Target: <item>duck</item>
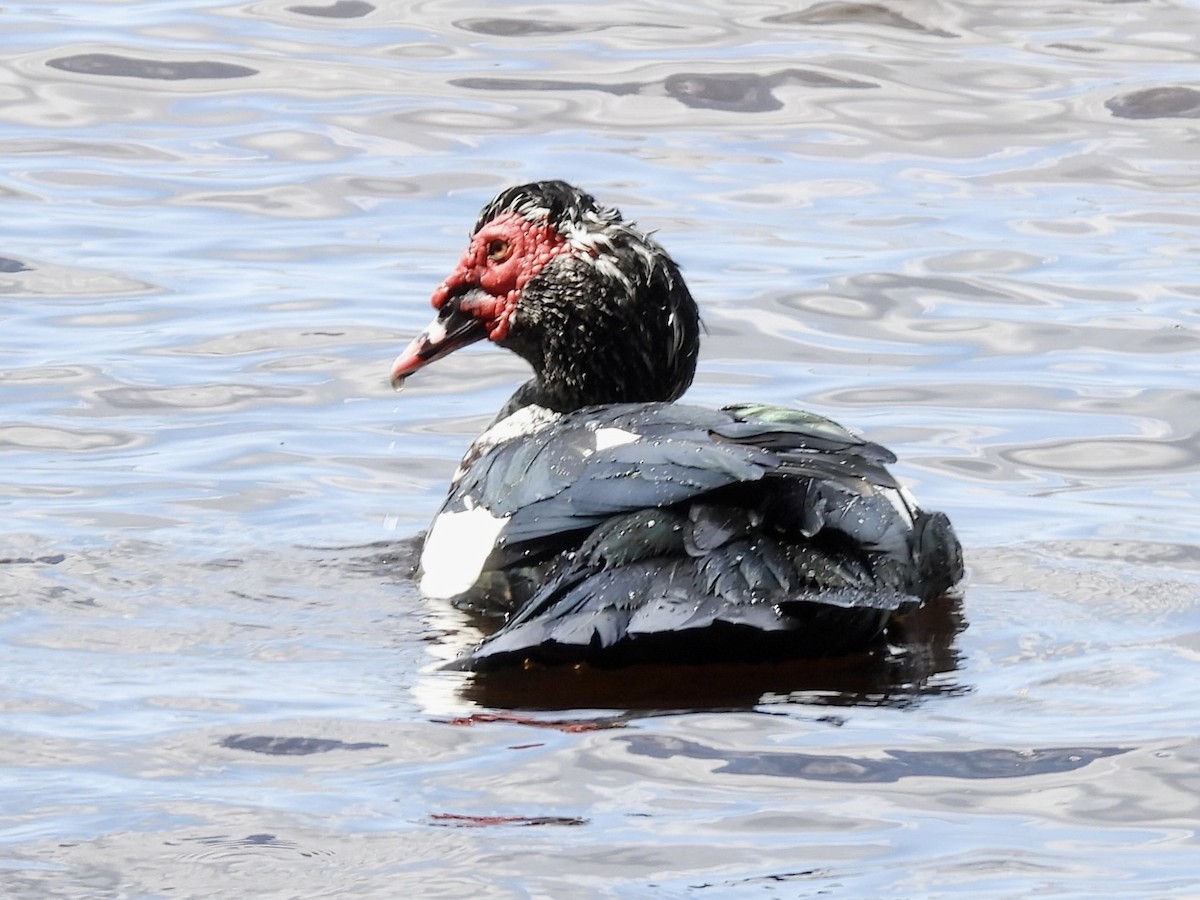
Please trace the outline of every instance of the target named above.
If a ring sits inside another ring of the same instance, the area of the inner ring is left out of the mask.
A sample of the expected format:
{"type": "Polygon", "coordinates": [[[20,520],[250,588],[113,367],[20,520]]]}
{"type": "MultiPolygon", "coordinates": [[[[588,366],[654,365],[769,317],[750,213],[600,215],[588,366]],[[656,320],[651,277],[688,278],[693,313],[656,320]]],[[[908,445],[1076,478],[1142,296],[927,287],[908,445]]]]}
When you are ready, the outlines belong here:
{"type": "Polygon", "coordinates": [[[567,181],[545,180],[504,189],[482,208],[457,267],[431,294],[435,318],[394,360],[390,381],[398,391],[412,374],[469,345],[485,340],[519,355],[533,370],[468,449],[423,540],[418,571],[421,594],[498,621],[494,631],[449,665],[475,673],[516,666],[748,663],[845,655],[885,644],[888,622],[951,592],[964,574],[961,545],[946,514],[923,510],[886,467],[897,459],[890,451],[815,413],[761,403],[741,403],[714,409],[677,402],[694,380],[702,328],[699,310],[677,264],[651,235],[567,181]]]}

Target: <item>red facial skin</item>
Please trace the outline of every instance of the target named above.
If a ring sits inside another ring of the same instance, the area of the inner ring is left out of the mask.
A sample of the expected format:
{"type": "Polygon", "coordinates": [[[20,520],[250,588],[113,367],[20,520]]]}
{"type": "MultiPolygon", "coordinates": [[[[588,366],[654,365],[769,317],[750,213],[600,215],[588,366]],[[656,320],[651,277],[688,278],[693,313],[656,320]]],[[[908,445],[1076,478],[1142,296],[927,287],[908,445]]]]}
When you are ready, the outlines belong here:
{"type": "Polygon", "coordinates": [[[474,236],[455,270],[434,292],[431,303],[439,311],[453,298],[457,298],[457,313],[449,318],[459,323],[448,325],[440,316],[399,355],[393,364],[391,378],[394,388],[399,389],[409,375],[440,358],[483,337],[502,343],[509,334],[513,316],[524,288],[553,258],[569,249],[568,242],[547,222],[534,222],[515,212],[506,212],[487,223],[474,236]],[[478,324],[478,329],[462,327],[464,316],[478,324]]]}
{"type": "Polygon", "coordinates": [[[433,307],[440,310],[450,297],[462,293],[464,288],[481,288],[483,292],[464,297],[459,308],[486,325],[488,338],[494,342],[503,341],[508,335],[511,318],[525,285],[541,271],[548,262],[568,248],[567,241],[547,222],[532,222],[517,212],[506,212],[484,225],[474,236],[455,270],[433,293],[431,300],[433,307]]]}

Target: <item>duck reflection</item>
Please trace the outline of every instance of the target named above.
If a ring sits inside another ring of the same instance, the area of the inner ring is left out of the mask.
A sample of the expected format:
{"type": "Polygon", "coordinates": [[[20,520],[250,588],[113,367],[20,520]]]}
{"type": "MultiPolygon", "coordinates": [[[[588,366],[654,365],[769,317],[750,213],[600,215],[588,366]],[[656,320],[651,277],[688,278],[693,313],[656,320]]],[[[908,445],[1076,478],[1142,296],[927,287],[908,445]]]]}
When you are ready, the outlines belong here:
{"type": "MultiPolygon", "coordinates": [[[[892,620],[885,639],[866,652],[826,659],[794,660],[759,664],[641,665],[612,669],[578,666],[541,667],[470,673],[463,677],[456,690],[459,699],[481,707],[510,710],[617,709],[636,711],[742,709],[784,704],[799,704],[834,707],[871,706],[905,707],[930,697],[960,694],[970,689],[956,678],[961,656],[955,645],[956,636],[966,628],[961,597],[948,596],[924,604],[918,611],[892,620]]],[[[473,623],[487,630],[487,620],[473,623]]]]}
{"type": "MultiPolygon", "coordinates": [[[[516,711],[597,709],[636,712],[731,709],[738,710],[792,704],[832,707],[907,707],[932,697],[965,694],[971,688],[957,677],[962,659],[956,638],[967,627],[961,594],[951,593],[927,602],[912,612],[892,618],[882,639],[863,652],[826,658],[789,660],[756,664],[648,665],[602,668],[585,665],[529,666],[466,673],[435,667],[423,676],[417,690],[428,710],[459,708],[516,711]]],[[[503,617],[458,609],[450,603],[422,600],[422,630],[427,636],[429,650],[444,663],[450,663],[503,623],[503,617]]],[[[416,570],[423,533],[399,542],[374,545],[350,564],[408,585],[416,570]]],[[[582,721],[572,718],[569,722],[543,723],[550,727],[578,728],[582,721]]],[[[594,728],[613,723],[607,718],[594,722],[594,728]]]]}

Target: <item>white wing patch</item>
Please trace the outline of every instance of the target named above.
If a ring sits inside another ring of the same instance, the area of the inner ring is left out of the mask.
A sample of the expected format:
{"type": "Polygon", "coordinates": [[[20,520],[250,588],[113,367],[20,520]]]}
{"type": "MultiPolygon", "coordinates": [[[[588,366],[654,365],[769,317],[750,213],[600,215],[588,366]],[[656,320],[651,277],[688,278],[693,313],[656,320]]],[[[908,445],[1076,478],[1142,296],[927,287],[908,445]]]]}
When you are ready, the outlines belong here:
{"type": "Polygon", "coordinates": [[[549,409],[534,404],[522,408],[491,426],[474,441],[463,458],[451,481],[452,487],[458,483],[472,464],[498,446],[508,441],[533,434],[557,420],[562,415],[549,409]]]}
{"type": "Polygon", "coordinates": [[[495,517],[483,507],[475,507],[458,512],[443,513],[435,519],[427,535],[422,552],[420,590],[426,596],[437,599],[449,599],[470,589],[478,579],[488,556],[495,546],[496,539],[509,517],[495,517]]]}
{"type": "Polygon", "coordinates": [[[902,519],[911,529],[914,523],[914,516],[913,511],[918,508],[915,499],[906,487],[901,486],[897,489],[881,487],[877,488],[878,493],[882,494],[896,510],[902,519]]]}
{"type": "Polygon", "coordinates": [[[626,444],[636,442],[641,436],[615,427],[602,427],[595,430],[595,450],[599,451],[626,444]]]}
{"type": "Polygon", "coordinates": [[[489,449],[509,440],[530,435],[544,428],[561,417],[559,413],[538,405],[530,405],[521,408],[493,425],[477,438],[473,445],[482,445],[489,449]]]}

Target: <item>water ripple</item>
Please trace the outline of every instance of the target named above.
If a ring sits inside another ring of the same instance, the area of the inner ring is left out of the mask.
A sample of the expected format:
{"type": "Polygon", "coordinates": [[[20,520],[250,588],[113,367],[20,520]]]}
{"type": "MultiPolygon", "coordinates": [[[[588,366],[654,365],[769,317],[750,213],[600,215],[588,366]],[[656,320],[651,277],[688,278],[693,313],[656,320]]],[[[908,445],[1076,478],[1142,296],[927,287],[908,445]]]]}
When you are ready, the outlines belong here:
{"type": "Polygon", "coordinates": [[[14,424],[0,426],[0,448],[42,451],[61,451],[84,452],[132,448],[145,442],[141,437],[122,432],[110,431],[54,428],[42,425],[14,424]]]}
{"type": "Polygon", "coordinates": [[[183,409],[215,410],[224,409],[244,409],[258,406],[261,401],[297,400],[306,394],[302,389],[234,384],[198,384],[156,388],[118,387],[97,390],[94,395],[108,406],[118,410],[183,409]]]}
{"type": "Polygon", "coordinates": [[[1195,211],[1198,15],[1194,3],[983,4],[865,2],[505,5],[482,0],[64,3],[5,6],[0,103],[0,321],[4,326],[0,581],[0,773],[8,816],[0,894],[21,897],[269,895],[297,883],[329,896],[550,895],[779,891],[920,897],[933,883],[980,895],[1185,895],[1194,890],[1200,597],[1200,392],[1200,215],[1195,211]],[[949,511],[966,544],[971,576],[963,597],[927,606],[872,659],[745,671],[519,672],[499,679],[456,678],[433,665],[479,638],[478,622],[419,597],[412,579],[420,537],[464,449],[529,370],[516,358],[478,346],[446,359],[397,397],[387,387],[387,364],[430,316],[429,295],[457,260],[479,206],[500,187],[543,176],[575,179],[656,233],[683,266],[709,325],[691,400],[714,405],[748,399],[811,407],[890,445],[921,501],[949,511]],[[574,824],[541,841],[539,829],[445,825],[574,824]]]}

